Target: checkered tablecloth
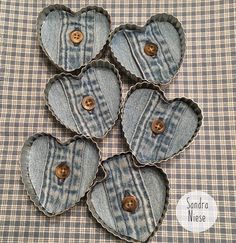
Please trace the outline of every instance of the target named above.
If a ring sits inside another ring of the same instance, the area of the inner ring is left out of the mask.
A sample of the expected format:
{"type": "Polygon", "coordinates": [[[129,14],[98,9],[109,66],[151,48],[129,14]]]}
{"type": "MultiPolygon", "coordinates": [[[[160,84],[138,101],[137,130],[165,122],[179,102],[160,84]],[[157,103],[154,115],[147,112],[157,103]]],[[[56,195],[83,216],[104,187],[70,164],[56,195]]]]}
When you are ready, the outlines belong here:
{"type": "MultiPolygon", "coordinates": [[[[235,83],[236,67],[236,38],[235,34],[236,16],[236,4],[234,0],[214,0],[142,1],[115,0],[101,1],[53,1],[1,0],[0,25],[0,51],[1,55],[0,78],[0,185],[0,242],[74,242],[85,243],[122,242],[102,228],[89,213],[84,200],[72,209],[60,216],[48,218],[35,207],[28,197],[21,181],[19,158],[22,145],[26,138],[38,132],[48,132],[64,141],[74,135],[56,121],[45,107],[43,92],[47,80],[58,71],[47,59],[39,47],[36,36],[36,19],[39,12],[46,6],[53,3],[61,3],[70,7],[75,11],[87,5],[96,5],[104,7],[111,14],[112,28],[128,22],[143,25],[150,16],[159,12],[166,12],[175,15],[183,24],[187,37],[187,51],[183,65],[177,78],[165,91],[168,98],[185,96],[194,99],[202,109],[204,117],[203,125],[198,136],[189,148],[176,158],[160,165],[168,175],[171,188],[169,209],[160,230],[150,242],[233,242],[236,238],[236,185],[235,181],[236,165],[236,131],[235,127],[236,109],[236,87],[235,83]],[[177,221],[175,211],[177,202],[184,194],[194,190],[202,190],[210,194],[217,202],[219,213],[215,225],[207,231],[202,233],[192,233],[185,230],[177,221]]],[[[103,159],[127,149],[118,124],[106,138],[99,143],[101,147],[103,159]]],[[[124,96],[130,85],[124,84],[124,96]]]]}

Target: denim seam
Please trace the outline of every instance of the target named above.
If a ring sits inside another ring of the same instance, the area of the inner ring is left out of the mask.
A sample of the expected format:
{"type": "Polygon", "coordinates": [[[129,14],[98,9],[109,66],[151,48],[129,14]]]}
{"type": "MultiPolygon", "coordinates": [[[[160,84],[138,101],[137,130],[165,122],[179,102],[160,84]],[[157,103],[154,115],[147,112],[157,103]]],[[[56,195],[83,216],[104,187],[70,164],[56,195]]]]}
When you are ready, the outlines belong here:
{"type": "MultiPolygon", "coordinates": [[[[139,46],[137,46],[137,53],[139,53],[140,61],[138,62],[142,67],[142,65],[143,62],[144,68],[145,66],[149,69],[151,70],[151,66],[147,60],[146,61],[145,55],[141,51],[139,52],[139,46]],[[141,59],[141,58],[143,59],[142,61],[141,59]],[[142,62],[142,63],[141,62],[140,64],[141,60],[142,62]]],[[[139,40],[135,34],[133,34],[133,39],[134,37],[137,42],[137,45],[139,45],[139,40]]],[[[147,79],[147,78],[144,72],[143,73],[143,68],[140,67],[144,76],[145,79],[147,79]]],[[[130,42],[128,36],[125,34],[127,41],[130,42]]],[[[134,53],[133,51],[133,55],[135,55],[134,53]]],[[[152,77],[153,75],[151,71],[152,77]]],[[[131,44],[130,45],[131,47],[131,44]]],[[[135,46],[136,48],[136,45],[135,46]]],[[[141,46],[140,47],[141,49],[141,46]]],[[[135,48],[134,49],[135,51],[135,48]]]]}
{"type": "MultiPolygon", "coordinates": [[[[144,201],[145,199],[141,197],[140,189],[139,188],[139,184],[136,183],[137,177],[132,171],[133,168],[130,167],[130,164],[129,166],[130,172],[131,175],[133,179],[133,182],[135,186],[135,188],[137,192],[140,196],[140,198],[142,202],[144,207],[143,211],[145,220],[146,222],[146,226],[149,231],[150,234],[153,229],[150,231],[149,225],[150,226],[147,221],[147,217],[146,217],[148,213],[146,210],[144,201]],[[136,177],[136,181],[135,179],[136,177]]],[[[147,200],[149,205],[150,205],[150,202],[149,197],[147,200]]],[[[139,168],[137,173],[140,175],[141,178],[140,172],[139,168]]],[[[142,186],[144,186],[144,183],[142,179],[142,186]]],[[[146,192],[144,189],[144,194],[146,194],[146,192]]],[[[126,158],[127,160],[129,159],[127,158],[126,158]]],[[[155,228],[155,223],[154,226],[155,228]]],[[[129,160],[128,163],[129,164],[129,160]]],[[[152,214],[152,211],[151,212],[152,214]]],[[[152,215],[153,217],[153,214],[152,215]]]]}
{"type": "MultiPolygon", "coordinates": [[[[93,37],[95,36],[97,28],[96,30],[96,23],[95,25],[96,20],[96,16],[94,13],[93,24],[93,37]]],[[[94,38],[93,39],[93,52],[92,50],[90,58],[91,60],[94,54],[95,47],[95,43],[94,38]]]]}
{"type": "MultiPolygon", "coordinates": [[[[163,42],[163,45],[158,42],[162,42],[166,41],[164,39],[163,37],[162,40],[157,40],[157,39],[155,35],[154,35],[152,31],[150,31],[150,34],[153,38],[154,39],[156,40],[156,43],[157,41],[162,55],[164,60],[162,62],[163,64],[164,62],[167,66],[169,70],[167,71],[169,71],[167,75],[169,76],[173,75],[172,70],[170,67],[170,66],[166,58],[165,49],[165,45],[163,42]]],[[[165,81],[166,78],[164,78],[162,73],[160,70],[161,75],[162,75],[163,79],[158,82],[164,83],[162,82],[165,81]]],[[[161,58],[158,59],[161,60],[161,58]]],[[[159,69],[161,70],[162,68],[159,69]]],[[[167,46],[167,43],[166,44],[167,46]]]]}
{"type": "MultiPolygon", "coordinates": [[[[177,125],[177,127],[176,125],[174,132],[173,130],[173,135],[171,140],[168,146],[168,148],[172,148],[171,147],[171,146],[173,143],[175,136],[176,132],[178,129],[177,128],[179,127],[181,119],[180,118],[177,125]]],[[[184,116],[184,112],[185,114],[188,108],[188,106],[186,106],[184,110],[183,108],[183,111],[181,113],[182,116],[184,116]]],[[[167,149],[165,153],[165,156],[168,151],[168,149],[167,149]]],[[[181,118],[181,116],[179,117],[181,118]]]]}
{"type": "MultiPolygon", "coordinates": [[[[112,185],[116,193],[115,192],[117,200],[119,201],[117,190],[116,186],[114,186],[115,184],[114,180],[112,176],[111,174],[112,181],[112,185]]],[[[114,219],[116,226],[117,224],[118,232],[123,233],[121,232],[120,231],[120,230],[115,218],[115,217],[114,215],[114,219]]],[[[109,163],[107,163],[107,165],[109,169],[109,171],[112,171],[109,165],[109,163]]],[[[108,198],[108,199],[110,203],[110,205],[112,205],[111,201],[110,196],[108,198]]],[[[124,224],[126,228],[126,232],[127,230],[127,225],[125,220],[124,223],[124,224]]],[[[122,210],[120,210],[123,218],[124,218],[124,216],[122,212],[122,210]]],[[[107,184],[107,183],[108,182],[104,183],[107,184]]],[[[109,193],[107,194],[109,195],[109,193]]]]}
{"type": "Polygon", "coordinates": [[[143,79],[146,79],[145,75],[140,65],[140,64],[137,59],[133,51],[133,49],[129,40],[129,39],[126,34],[124,30],[123,32],[122,32],[128,44],[131,54],[133,57],[138,69],[139,69],[141,76],[142,74],[143,79]]]}
{"type": "MultiPolygon", "coordinates": [[[[163,46],[164,51],[165,49],[168,51],[167,54],[167,58],[169,57],[171,58],[173,62],[172,64],[175,63],[175,65],[179,66],[178,65],[175,61],[169,49],[168,42],[167,44],[165,37],[164,39],[163,34],[159,25],[157,25],[158,30],[159,28],[160,34],[162,37],[164,43],[165,41],[165,45],[163,46]]],[[[165,50],[163,53],[163,54],[166,59],[165,52],[165,50]]],[[[168,60],[167,63],[168,67],[169,66],[168,64],[168,60]]]]}
{"type": "Polygon", "coordinates": [[[68,105],[69,106],[71,115],[73,119],[75,125],[77,129],[78,132],[79,130],[78,125],[74,116],[73,112],[71,108],[71,106],[68,95],[67,96],[66,88],[65,88],[63,83],[59,78],[58,80],[61,85],[67,101],[68,105]]]}
{"type": "MultiPolygon", "coordinates": [[[[135,154],[138,153],[139,148],[143,139],[145,139],[145,131],[148,125],[149,121],[152,116],[152,114],[155,110],[158,105],[161,101],[162,100],[160,95],[158,93],[158,98],[157,103],[155,103],[151,111],[150,110],[146,113],[147,110],[144,111],[146,112],[142,114],[143,118],[138,124],[139,127],[143,127],[144,128],[142,133],[140,133],[138,137],[136,139],[133,149],[135,154]]],[[[155,99],[155,96],[151,98],[155,99]]],[[[157,93],[153,92],[154,95],[157,93]]]]}
{"type": "MultiPolygon", "coordinates": [[[[44,174],[45,174],[46,167],[47,165],[47,161],[49,150],[49,145],[47,140],[47,153],[45,158],[46,160],[44,164],[44,174]]],[[[41,195],[44,182],[44,177],[43,175],[43,179],[40,187],[40,194],[38,196],[39,200],[41,196],[41,195]]],[[[48,141],[48,138],[47,139],[48,141]]]]}
{"type": "Polygon", "coordinates": [[[153,95],[154,95],[154,91],[152,91],[152,93],[149,98],[140,116],[137,122],[137,126],[135,128],[133,134],[132,132],[132,137],[130,139],[131,144],[133,140],[139,126],[139,122],[140,123],[144,113],[145,113],[146,110],[148,105],[152,99],[153,95]]]}
{"type": "Polygon", "coordinates": [[[113,212],[114,211],[109,209],[112,208],[111,203],[109,196],[109,194],[105,185],[106,183],[106,181],[103,181],[102,184],[103,187],[105,192],[108,204],[108,208],[110,213],[111,213],[115,227],[118,232],[118,226],[116,222],[115,217],[113,213],[113,212]]]}
{"type": "MultiPolygon", "coordinates": [[[[50,137],[48,141],[49,145],[49,151],[47,161],[47,167],[45,171],[46,177],[45,179],[44,177],[44,186],[46,186],[46,194],[44,191],[44,195],[45,194],[42,202],[43,206],[45,209],[47,208],[48,200],[50,192],[51,183],[52,179],[50,171],[51,171],[53,164],[53,159],[55,156],[56,151],[54,139],[53,141],[50,141],[50,137]],[[47,174],[48,170],[49,172],[47,176],[47,174]],[[51,144],[49,143],[53,143],[53,145],[51,144]]],[[[41,198],[40,201],[41,203],[41,198]]]]}
{"type": "MultiPolygon", "coordinates": [[[[73,161],[75,160],[75,152],[74,152],[71,159],[71,164],[70,162],[71,166],[71,174],[73,174],[74,174],[74,165],[73,161]]],[[[67,198],[65,202],[65,208],[66,208],[68,203],[70,192],[70,190],[68,190],[67,198]]],[[[72,180],[73,176],[71,175],[70,178],[69,189],[71,185],[72,184],[72,180]]],[[[72,151],[75,151],[76,143],[75,143],[73,147],[72,151]]],[[[63,190],[63,194],[65,193],[63,190]]]]}
{"type": "MultiPolygon", "coordinates": [[[[60,28],[58,42],[58,47],[59,47],[57,51],[57,57],[56,59],[59,64],[61,64],[61,57],[62,49],[61,51],[62,47],[61,49],[62,43],[62,33],[63,25],[64,24],[60,23],[60,28]]],[[[62,19],[62,12],[59,12],[59,15],[62,19]]]]}
{"type": "MultiPolygon", "coordinates": [[[[165,156],[167,152],[169,147],[170,147],[170,143],[172,142],[174,138],[174,134],[181,118],[181,114],[183,114],[183,111],[186,109],[183,109],[179,115],[177,123],[177,127],[176,125],[173,129],[173,132],[171,131],[172,138],[171,138],[166,141],[166,139],[163,143],[167,146],[166,147],[165,156]]],[[[177,108],[176,106],[176,110],[172,112],[171,117],[169,119],[170,123],[172,119],[175,120],[173,119],[174,113],[177,109],[178,112],[178,109],[181,104],[181,102],[179,102],[177,108]]]]}
{"type": "MultiPolygon", "coordinates": [[[[84,126],[80,127],[82,128],[78,130],[79,132],[83,131],[84,127],[86,127],[86,131],[87,129],[86,134],[88,131],[89,135],[91,133],[90,128],[89,126],[88,128],[86,121],[85,123],[84,117],[77,108],[77,107],[72,104],[71,103],[70,99],[68,99],[69,105],[71,107],[80,114],[82,115],[79,117],[80,116],[76,117],[80,119],[77,120],[81,120],[83,122],[84,126]]],[[[76,96],[75,91],[72,86],[71,84],[71,80],[70,78],[65,76],[65,80],[66,78],[69,82],[70,87],[71,85],[71,90],[73,93],[73,96],[72,95],[72,94],[70,94],[72,98],[74,95],[75,98],[76,96]]],[[[78,123],[76,118],[74,114],[73,115],[73,110],[72,112],[73,116],[76,122],[76,126],[78,127],[78,123]]],[[[67,95],[67,91],[66,94],[67,96],[69,93],[67,95]]],[[[82,84],[83,86],[83,83],[82,84]]],[[[64,87],[64,84],[63,85],[64,87]]],[[[65,90],[66,92],[66,89],[65,90]]]]}
{"type": "MultiPolygon", "coordinates": [[[[82,178],[84,178],[84,172],[83,167],[84,169],[83,163],[84,165],[85,157],[86,153],[84,151],[86,150],[86,146],[85,142],[83,142],[80,153],[81,153],[81,161],[80,166],[81,174],[79,184],[80,187],[81,185],[82,178]]],[[[78,189],[78,190],[82,188],[81,187],[79,188],[78,189]]]]}
{"type": "MultiPolygon", "coordinates": [[[[93,72],[99,87],[99,90],[103,96],[103,97],[108,109],[110,117],[111,117],[111,121],[113,121],[114,117],[113,119],[112,113],[109,106],[109,102],[107,102],[106,97],[105,97],[99,84],[97,76],[95,70],[93,70],[93,72]]],[[[104,118],[103,119],[104,121],[104,118]]],[[[106,121],[105,122],[106,124],[106,121]]]]}
{"type": "MultiPolygon", "coordinates": [[[[95,94],[99,92],[99,84],[97,80],[93,69],[92,68],[88,70],[91,70],[94,76],[95,81],[94,88],[91,84],[91,82],[89,82],[89,85],[84,85],[83,87],[86,91],[87,94],[92,93],[95,99],[96,100],[98,101],[99,100],[98,95],[99,97],[99,94],[95,94]],[[96,90],[95,88],[96,86],[96,90]]],[[[103,129],[104,129],[102,125],[105,125],[107,128],[108,130],[108,126],[102,114],[103,114],[101,107],[97,101],[99,112],[100,110],[100,116],[98,113],[97,117],[98,123],[95,121],[93,123],[93,128],[95,128],[96,132],[102,132],[103,134],[103,129]],[[101,120],[98,119],[100,118],[101,120]],[[97,129],[98,127],[98,131],[97,129]]],[[[92,73],[88,72],[88,78],[90,81],[93,77],[91,79],[90,74],[92,73]]],[[[95,117],[96,117],[95,115],[94,118],[92,118],[93,121],[95,117]]],[[[83,116],[82,112],[81,115],[83,116]]]]}
{"type": "MultiPolygon", "coordinates": [[[[157,221],[156,223],[156,219],[154,215],[152,206],[149,194],[145,183],[142,175],[142,170],[140,169],[139,171],[140,177],[142,181],[142,183],[148,198],[150,207],[150,210],[152,214],[152,218],[154,219],[154,224],[156,227],[157,221]]],[[[158,176],[157,178],[159,179],[158,176]]]]}
{"type": "MultiPolygon", "coordinates": [[[[174,103],[164,102],[171,108],[166,110],[165,111],[163,114],[163,118],[168,125],[169,123],[170,129],[169,127],[170,131],[167,130],[167,134],[161,137],[159,142],[160,146],[158,148],[157,152],[155,156],[155,160],[159,160],[158,155],[158,151],[162,152],[161,153],[159,156],[163,157],[166,153],[167,149],[168,151],[169,143],[170,143],[172,138],[173,138],[172,132],[172,128],[173,130],[176,129],[172,127],[173,123],[172,121],[175,121],[175,117],[173,120],[173,118],[175,111],[178,111],[180,104],[180,102],[174,103]],[[174,106],[171,107],[171,105],[172,105],[174,106]]],[[[180,119],[179,116],[178,119],[180,119]]]]}

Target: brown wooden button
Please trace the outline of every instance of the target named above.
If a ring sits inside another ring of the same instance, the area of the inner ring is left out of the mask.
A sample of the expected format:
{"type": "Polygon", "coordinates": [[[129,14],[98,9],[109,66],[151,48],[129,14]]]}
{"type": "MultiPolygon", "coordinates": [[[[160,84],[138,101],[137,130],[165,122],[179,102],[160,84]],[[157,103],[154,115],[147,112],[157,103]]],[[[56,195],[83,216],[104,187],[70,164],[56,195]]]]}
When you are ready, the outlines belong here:
{"type": "Polygon", "coordinates": [[[94,109],[95,107],[95,103],[96,105],[95,99],[91,96],[85,96],[82,101],[82,107],[86,110],[90,111],[94,109]]]}
{"type": "Polygon", "coordinates": [[[135,212],[136,208],[137,210],[138,205],[138,201],[136,197],[132,195],[128,195],[130,196],[126,196],[122,201],[122,206],[123,210],[124,210],[128,212],[135,212]]]}
{"type": "Polygon", "coordinates": [[[70,167],[64,162],[60,164],[56,167],[55,172],[56,176],[60,179],[64,179],[68,177],[70,173],[70,167]]]}
{"type": "Polygon", "coordinates": [[[158,46],[156,44],[152,43],[146,43],[144,47],[144,52],[149,56],[154,56],[156,55],[158,50],[158,46]]]}
{"type": "Polygon", "coordinates": [[[70,40],[75,44],[79,44],[83,39],[83,33],[79,30],[75,30],[71,32],[70,35],[70,40]]]}
{"type": "Polygon", "coordinates": [[[159,119],[155,119],[155,121],[154,119],[151,125],[151,128],[153,132],[154,133],[156,134],[163,133],[165,129],[165,125],[163,121],[164,120],[159,119]]]}

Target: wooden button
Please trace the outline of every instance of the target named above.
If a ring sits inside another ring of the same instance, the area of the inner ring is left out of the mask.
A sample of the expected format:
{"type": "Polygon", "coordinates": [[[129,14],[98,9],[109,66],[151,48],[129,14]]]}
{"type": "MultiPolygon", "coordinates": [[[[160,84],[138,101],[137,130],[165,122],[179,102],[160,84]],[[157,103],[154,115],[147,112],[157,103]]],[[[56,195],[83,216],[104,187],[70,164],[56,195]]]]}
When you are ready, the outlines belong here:
{"type": "Polygon", "coordinates": [[[165,125],[163,121],[164,120],[159,119],[155,119],[155,121],[154,119],[151,125],[151,128],[153,133],[158,134],[163,133],[165,129],[165,125]]]}
{"type": "Polygon", "coordinates": [[[75,44],[79,44],[83,39],[83,34],[82,32],[78,30],[75,30],[71,32],[70,35],[70,40],[75,44]]]}
{"type": "Polygon", "coordinates": [[[60,179],[64,179],[68,177],[70,173],[70,167],[65,163],[67,162],[64,162],[60,164],[56,167],[55,172],[56,176],[60,179]]]}
{"type": "Polygon", "coordinates": [[[96,105],[95,99],[91,96],[85,96],[82,101],[82,107],[86,110],[90,111],[94,109],[95,107],[95,103],[96,105]]]}
{"type": "Polygon", "coordinates": [[[133,212],[131,213],[135,212],[136,208],[137,210],[138,205],[138,201],[136,197],[132,195],[128,195],[130,196],[126,196],[122,201],[122,206],[123,210],[127,211],[128,212],[133,212]]]}
{"type": "Polygon", "coordinates": [[[144,52],[149,56],[156,56],[158,49],[157,45],[153,43],[146,43],[144,47],[144,52]]]}

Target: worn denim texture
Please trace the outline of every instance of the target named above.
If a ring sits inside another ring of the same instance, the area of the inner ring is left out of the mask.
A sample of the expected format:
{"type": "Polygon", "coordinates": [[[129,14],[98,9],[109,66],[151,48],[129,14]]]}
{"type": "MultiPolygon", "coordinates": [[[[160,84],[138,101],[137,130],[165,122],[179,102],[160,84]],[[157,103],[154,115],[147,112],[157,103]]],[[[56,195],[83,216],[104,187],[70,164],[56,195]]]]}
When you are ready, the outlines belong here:
{"type": "Polygon", "coordinates": [[[180,100],[176,100],[172,102],[166,101],[158,91],[144,88],[135,90],[129,97],[126,102],[123,112],[122,124],[124,133],[128,143],[133,153],[140,163],[145,164],[157,162],[169,158],[183,148],[193,136],[198,126],[198,114],[186,103],[180,100]],[[151,129],[151,124],[154,119],[162,119],[165,125],[165,131],[160,134],[154,134],[151,129]]]}
{"type": "MultiPolygon", "coordinates": [[[[168,203],[169,189],[167,179],[163,172],[155,166],[139,167],[135,166],[137,161],[143,165],[155,163],[168,158],[180,151],[190,141],[198,126],[198,116],[187,102],[179,100],[168,102],[161,93],[156,90],[142,88],[134,91],[127,100],[124,107],[122,121],[123,130],[131,151],[108,159],[102,164],[107,174],[105,178],[94,186],[89,193],[88,204],[92,213],[103,226],[122,239],[146,242],[159,225],[164,214],[168,203]],[[122,201],[126,195],[134,195],[138,200],[138,206],[135,212],[127,212],[122,207],[122,201]],[[165,124],[165,131],[161,134],[154,134],[151,129],[153,119],[162,119],[165,124]]],[[[91,63],[84,67],[78,76],[62,73],[53,77],[46,86],[45,93],[48,107],[55,117],[64,125],[73,131],[86,137],[101,138],[105,136],[117,120],[121,101],[121,90],[118,72],[111,64],[100,60],[91,63]],[[95,100],[95,108],[89,111],[82,106],[82,99],[87,96],[92,96],[95,100]]],[[[99,153],[95,145],[87,140],[79,139],[65,146],[60,144],[53,138],[49,136],[42,136],[35,140],[26,152],[28,160],[27,171],[33,190],[27,190],[36,197],[35,201],[48,216],[59,214],[76,204],[89,188],[99,166],[99,153]],[[69,177],[62,181],[55,176],[55,169],[61,162],[66,162],[71,169],[69,177]]],[[[182,49],[181,37],[175,25],[167,21],[159,21],[154,18],[143,28],[130,30],[125,28],[115,33],[110,42],[111,51],[121,65],[133,74],[142,79],[148,80],[156,84],[167,84],[178,72],[182,59],[182,49]],[[157,55],[150,56],[144,52],[144,48],[147,43],[155,43],[158,48],[157,55]]],[[[60,67],[67,71],[78,69],[92,60],[99,52],[105,44],[109,31],[109,22],[106,16],[94,9],[77,14],[70,13],[64,10],[54,9],[47,16],[42,25],[40,35],[43,47],[52,61],[60,67]],[[72,31],[79,29],[85,36],[80,44],[73,44],[69,36],[72,31]]]]}
{"type": "Polygon", "coordinates": [[[117,119],[120,105],[120,84],[117,76],[110,67],[101,66],[107,64],[106,62],[99,62],[97,66],[93,66],[87,69],[78,76],[80,77],[64,74],[55,77],[49,89],[46,94],[50,108],[61,122],[67,127],[80,134],[91,137],[103,137],[112,127],[117,119]],[[93,96],[96,102],[95,108],[91,111],[88,111],[83,108],[81,103],[84,96],[93,96]]]}
{"type": "Polygon", "coordinates": [[[181,46],[179,33],[171,23],[167,22],[158,22],[157,20],[151,22],[143,29],[137,29],[133,30],[127,29],[123,29],[114,34],[110,42],[111,50],[120,64],[133,74],[143,79],[159,84],[165,84],[169,82],[171,78],[173,78],[179,69],[181,60],[181,46]],[[157,55],[153,56],[148,56],[144,51],[144,47],[146,43],[155,43],[158,47],[157,55]]]}
{"type": "Polygon", "coordinates": [[[31,198],[35,198],[34,202],[49,215],[54,215],[62,213],[65,210],[75,205],[90,187],[95,176],[99,162],[99,152],[95,144],[88,140],[83,138],[79,138],[67,145],[59,144],[52,136],[40,136],[29,145],[24,147],[23,151],[24,155],[21,160],[22,168],[22,172],[24,177],[24,181],[28,181],[25,185],[31,198]],[[70,168],[70,174],[63,182],[55,175],[55,168],[63,162],[65,161],[70,168]]]}
{"type": "Polygon", "coordinates": [[[53,62],[67,71],[71,71],[77,69],[86,64],[98,54],[101,50],[105,44],[110,30],[110,26],[108,18],[104,15],[95,10],[91,10],[84,12],[80,14],[73,14],[66,11],[56,9],[58,10],[51,11],[47,16],[41,27],[41,39],[43,47],[53,62]],[[71,32],[78,29],[82,32],[84,36],[82,41],[78,44],[73,44],[69,36],[71,32]]]}
{"type": "Polygon", "coordinates": [[[103,221],[109,229],[117,234],[139,241],[145,241],[154,231],[162,215],[166,201],[167,186],[163,174],[159,169],[155,167],[139,168],[134,165],[134,159],[130,153],[117,155],[104,161],[103,165],[107,173],[107,176],[103,182],[97,184],[92,190],[91,194],[88,198],[88,204],[92,203],[92,209],[90,209],[95,216],[103,221]],[[128,195],[133,195],[137,197],[138,201],[138,207],[134,213],[131,213],[123,210],[122,205],[122,199],[128,195]]]}

